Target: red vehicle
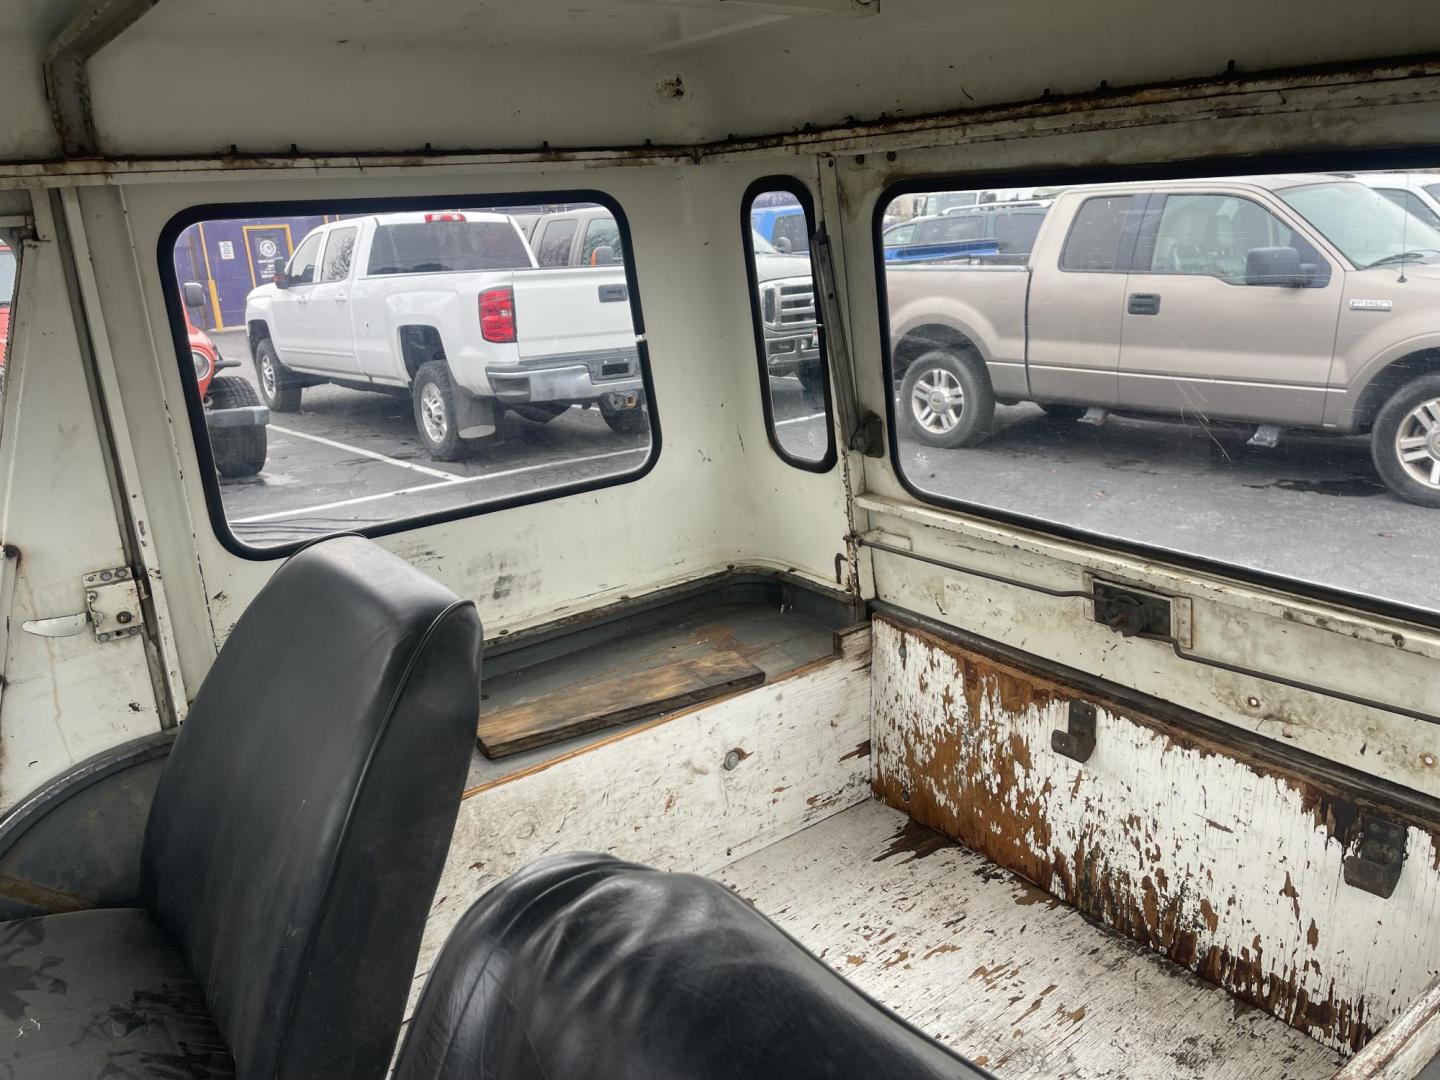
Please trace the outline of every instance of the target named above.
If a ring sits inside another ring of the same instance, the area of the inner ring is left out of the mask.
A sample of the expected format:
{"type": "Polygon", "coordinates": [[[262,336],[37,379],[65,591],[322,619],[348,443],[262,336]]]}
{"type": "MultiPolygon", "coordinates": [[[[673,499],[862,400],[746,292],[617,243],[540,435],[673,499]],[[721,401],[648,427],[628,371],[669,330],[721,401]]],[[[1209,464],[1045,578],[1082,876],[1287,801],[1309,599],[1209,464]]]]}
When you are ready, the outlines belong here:
{"type": "Polygon", "coordinates": [[[8,345],[8,332],[12,299],[15,286],[16,272],[16,260],[14,254],[6,244],[0,241],[0,372],[2,372],[8,345]]]}
{"type": "Polygon", "coordinates": [[[184,309],[194,372],[206,414],[208,432],[217,471],[225,477],[250,477],[261,471],[267,456],[267,431],[269,410],[261,404],[256,391],[245,378],[233,375],[218,375],[218,371],[241,366],[239,360],[224,359],[210,337],[191,320],[191,309],[203,309],[204,295],[198,283],[190,282],[184,286],[184,309]]]}

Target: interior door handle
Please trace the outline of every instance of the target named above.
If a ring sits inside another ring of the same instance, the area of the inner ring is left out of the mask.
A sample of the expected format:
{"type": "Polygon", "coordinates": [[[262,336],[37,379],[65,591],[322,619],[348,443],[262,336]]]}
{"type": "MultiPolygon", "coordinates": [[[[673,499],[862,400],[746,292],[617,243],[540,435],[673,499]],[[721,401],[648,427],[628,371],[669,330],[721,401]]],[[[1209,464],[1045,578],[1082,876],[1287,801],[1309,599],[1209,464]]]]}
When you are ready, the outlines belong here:
{"type": "Polygon", "coordinates": [[[1146,293],[1134,293],[1129,296],[1127,306],[1127,313],[1137,315],[1156,315],[1160,312],[1161,300],[1160,294],[1146,293]]]}

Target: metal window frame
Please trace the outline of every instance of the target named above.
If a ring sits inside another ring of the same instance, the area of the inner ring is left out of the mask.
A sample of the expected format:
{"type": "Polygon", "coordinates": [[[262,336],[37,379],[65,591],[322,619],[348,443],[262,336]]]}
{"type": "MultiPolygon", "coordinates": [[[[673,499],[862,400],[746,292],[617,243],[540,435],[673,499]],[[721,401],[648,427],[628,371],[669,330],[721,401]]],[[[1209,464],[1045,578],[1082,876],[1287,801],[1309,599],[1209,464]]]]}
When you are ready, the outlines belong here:
{"type": "MultiPolygon", "coordinates": [[[[818,284],[816,284],[816,311],[826,424],[826,451],[820,459],[812,460],[799,457],[787,451],[778,438],[769,382],[769,374],[752,235],[751,215],[754,201],[761,193],[781,191],[794,195],[800,203],[809,235],[813,237],[817,228],[814,199],[808,187],[798,177],[780,174],[762,177],[749,184],[743,193],[740,206],[741,236],[745,262],[752,329],[755,343],[761,400],[768,443],[777,456],[791,467],[819,474],[831,472],[838,459],[835,434],[835,409],[831,384],[831,370],[825,329],[821,315],[818,284]]],[[[812,283],[817,277],[811,256],[812,283]]]]}
{"type": "Polygon", "coordinates": [[[319,536],[263,547],[250,544],[237,537],[226,518],[201,398],[191,368],[188,336],[173,259],[176,241],[186,228],[201,221],[229,218],[339,214],[363,215],[449,208],[459,205],[502,207],[535,205],[537,193],[550,203],[596,203],[611,211],[620,230],[626,257],[622,260],[650,424],[650,451],[638,468],[607,476],[426,514],[409,515],[366,526],[335,530],[374,538],[589,492],[640,480],[653,471],[662,451],[662,436],[633,256],[633,246],[628,220],[618,200],[594,188],[496,193],[212,203],[190,206],[169,219],[159,234],[156,255],[172,339],[181,368],[181,381],[210,524],[218,541],[227,552],[253,562],[284,559],[319,536]]]}

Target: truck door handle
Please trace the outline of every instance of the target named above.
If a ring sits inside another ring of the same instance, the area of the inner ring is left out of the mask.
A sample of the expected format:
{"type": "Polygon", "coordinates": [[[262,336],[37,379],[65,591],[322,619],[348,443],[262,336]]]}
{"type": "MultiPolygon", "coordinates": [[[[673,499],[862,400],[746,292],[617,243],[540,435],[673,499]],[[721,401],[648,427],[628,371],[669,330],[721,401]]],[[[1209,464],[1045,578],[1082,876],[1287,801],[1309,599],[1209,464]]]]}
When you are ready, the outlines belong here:
{"type": "Polygon", "coordinates": [[[622,302],[628,299],[628,291],[626,285],[601,285],[598,290],[599,301],[603,303],[616,302],[622,302]]]}
{"type": "Polygon", "coordinates": [[[1128,296],[1127,313],[1137,315],[1156,315],[1160,312],[1161,299],[1160,294],[1146,293],[1135,293],[1128,296]]]}
{"type": "Polygon", "coordinates": [[[340,293],[342,294],[336,294],[331,298],[338,303],[343,303],[347,302],[348,298],[346,294],[340,293]]]}

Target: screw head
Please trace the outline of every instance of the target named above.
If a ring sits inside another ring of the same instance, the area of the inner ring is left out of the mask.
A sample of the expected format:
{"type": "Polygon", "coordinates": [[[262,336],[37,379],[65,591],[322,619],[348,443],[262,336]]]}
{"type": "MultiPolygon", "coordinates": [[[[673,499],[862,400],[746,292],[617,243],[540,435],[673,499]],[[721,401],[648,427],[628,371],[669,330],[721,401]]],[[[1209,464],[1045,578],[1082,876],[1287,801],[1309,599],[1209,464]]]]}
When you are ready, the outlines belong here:
{"type": "Polygon", "coordinates": [[[741,761],[741,757],[737,751],[732,749],[726,755],[723,762],[723,768],[728,771],[733,771],[741,761]]]}
{"type": "Polygon", "coordinates": [[[1437,758],[1435,754],[1429,752],[1425,752],[1420,755],[1421,763],[1427,768],[1432,768],[1436,766],[1437,762],[1437,758]]]}
{"type": "Polygon", "coordinates": [[[117,621],[122,625],[130,623],[132,621],[133,617],[131,613],[127,611],[123,611],[117,614],[117,621]]]}
{"type": "Polygon", "coordinates": [[[108,641],[110,638],[110,633],[99,633],[97,636],[97,640],[104,642],[108,641]]]}

